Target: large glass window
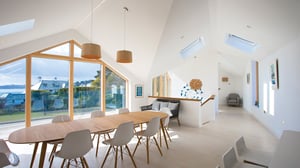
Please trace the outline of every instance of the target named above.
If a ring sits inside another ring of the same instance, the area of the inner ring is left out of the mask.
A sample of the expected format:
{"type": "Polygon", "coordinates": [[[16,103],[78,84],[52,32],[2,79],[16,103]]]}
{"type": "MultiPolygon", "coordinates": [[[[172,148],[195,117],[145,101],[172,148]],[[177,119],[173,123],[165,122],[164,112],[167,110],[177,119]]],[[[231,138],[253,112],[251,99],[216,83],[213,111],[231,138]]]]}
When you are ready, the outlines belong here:
{"type": "Polygon", "coordinates": [[[32,120],[35,119],[45,118],[52,117],[59,114],[68,114],[68,98],[69,76],[69,62],[67,61],[50,59],[38,58],[32,58],[32,73],[31,80],[32,78],[31,87],[31,102],[32,120]]]}
{"type": "Polygon", "coordinates": [[[118,75],[108,68],[106,68],[106,85],[105,83],[106,89],[106,96],[105,94],[106,102],[106,111],[111,111],[115,109],[121,108],[126,106],[126,101],[125,103],[126,97],[126,81],[123,79],[118,75]]]}
{"type": "Polygon", "coordinates": [[[1,123],[0,130],[0,138],[6,139],[11,130],[7,129],[10,123],[13,123],[19,121],[25,121],[25,88],[26,78],[25,80],[26,74],[25,66],[26,59],[22,59],[2,66],[0,66],[0,125],[1,123]]]}
{"type": "Polygon", "coordinates": [[[18,129],[23,127],[46,123],[49,123],[51,118],[56,115],[63,114],[70,114],[74,119],[90,117],[90,112],[96,110],[101,110],[109,111],[126,106],[126,86],[127,80],[100,61],[94,60],[93,61],[80,58],[81,49],[75,41],[71,41],[28,55],[22,59],[11,62],[0,64],[0,138],[7,138],[8,134],[14,129],[18,129]],[[32,92],[27,94],[32,100],[26,101],[26,88],[32,92]],[[26,79],[32,83],[25,87],[26,79]],[[101,77],[103,68],[106,74],[101,77]],[[26,73],[26,69],[32,71],[26,73]],[[101,82],[105,77],[105,83],[101,82]],[[12,129],[10,123],[14,124],[12,129]],[[25,118],[32,119],[25,121],[25,118]],[[101,95],[103,90],[105,95],[101,95]],[[29,112],[24,110],[30,109],[29,112]],[[69,92],[71,88],[73,92],[69,92]]]}
{"type": "Polygon", "coordinates": [[[99,64],[87,63],[79,62],[75,62],[74,67],[74,100],[73,98],[74,104],[74,114],[78,117],[82,118],[83,117],[90,117],[90,112],[94,110],[100,110],[100,95],[101,91],[100,86],[101,82],[101,72],[100,74],[101,69],[101,65],[99,64]]]}

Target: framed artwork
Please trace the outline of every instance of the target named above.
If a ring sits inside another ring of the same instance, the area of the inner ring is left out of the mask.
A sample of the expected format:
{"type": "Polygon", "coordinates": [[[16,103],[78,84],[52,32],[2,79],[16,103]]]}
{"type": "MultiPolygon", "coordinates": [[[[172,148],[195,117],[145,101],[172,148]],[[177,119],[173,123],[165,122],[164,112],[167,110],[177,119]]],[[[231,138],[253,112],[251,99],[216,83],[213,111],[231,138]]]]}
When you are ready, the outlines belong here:
{"type": "Polygon", "coordinates": [[[139,85],[135,85],[135,97],[143,97],[143,85],[137,84],[139,85]]]}
{"type": "Polygon", "coordinates": [[[251,83],[250,82],[250,73],[247,73],[247,77],[246,75],[247,80],[247,84],[251,83]]]}
{"type": "Polygon", "coordinates": [[[229,78],[227,77],[222,77],[222,82],[228,82],[229,78]]]}
{"type": "Polygon", "coordinates": [[[271,80],[271,84],[273,89],[279,89],[279,80],[278,65],[278,59],[276,59],[276,61],[270,65],[270,70],[271,80]]]}

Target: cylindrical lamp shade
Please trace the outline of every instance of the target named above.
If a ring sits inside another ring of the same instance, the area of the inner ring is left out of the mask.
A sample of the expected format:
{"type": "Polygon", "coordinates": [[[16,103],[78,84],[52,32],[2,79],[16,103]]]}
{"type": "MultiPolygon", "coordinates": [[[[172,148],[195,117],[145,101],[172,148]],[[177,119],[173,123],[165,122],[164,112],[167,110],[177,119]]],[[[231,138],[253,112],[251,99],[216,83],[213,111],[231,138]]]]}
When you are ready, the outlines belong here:
{"type": "Polygon", "coordinates": [[[100,59],[101,57],[101,49],[100,45],[92,43],[86,43],[82,45],[81,57],[89,59],[100,59]]]}
{"type": "Polygon", "coordinates": [[[120,63],[132,63],[132,52],[127,50],[120,50],[118,51],[117,52],[117,62],[120,63]]]}

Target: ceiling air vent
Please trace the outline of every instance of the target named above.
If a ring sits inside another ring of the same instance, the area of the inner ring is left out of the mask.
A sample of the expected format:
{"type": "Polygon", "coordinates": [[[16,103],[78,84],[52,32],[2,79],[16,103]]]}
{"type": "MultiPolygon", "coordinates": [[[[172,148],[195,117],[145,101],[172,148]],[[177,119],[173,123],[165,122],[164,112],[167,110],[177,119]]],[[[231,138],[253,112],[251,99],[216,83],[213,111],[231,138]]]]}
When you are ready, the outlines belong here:
{"type": "Polygon", "coordinates": [[[257,44],[257,43],[251,41],[240,37],[232,34],[228,34],[227,36],[226,34],[225,43],[244,52],[249,53],[253,53],[256,49],[258,45],[257,44]]]}
{"type": "Polygon", "coordinates": [[[204,47],[204,41],[203,37],[200,37],[194,41],[181,50],[180,53],[181,57],[185,58],[194,54],[202,48],[204,47]]]}

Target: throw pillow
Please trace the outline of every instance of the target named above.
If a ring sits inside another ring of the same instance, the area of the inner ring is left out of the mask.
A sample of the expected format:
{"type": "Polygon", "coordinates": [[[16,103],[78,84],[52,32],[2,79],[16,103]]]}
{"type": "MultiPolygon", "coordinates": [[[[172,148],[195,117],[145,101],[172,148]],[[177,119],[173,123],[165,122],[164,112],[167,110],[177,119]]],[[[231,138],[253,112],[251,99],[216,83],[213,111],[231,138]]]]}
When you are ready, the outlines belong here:
{"type": "Polygon", "coordinates": [[[165,108],[163,107],[168,107],[169,103],[170,102],[160,102],[160,109],[165,108]]]}
{"type": "Polygon", "coordinates": [[[155,100],[152,104],[152,110],[154,110],[159,111],[160,107],[160,102],[156,101],[155,100]]]}
{"type": "Polygon", "coordinates": [[[177,109],[178,105],[178,103],[175,103],[169,102],[168,107],[170,110],[174,110],[177,109]]]}

